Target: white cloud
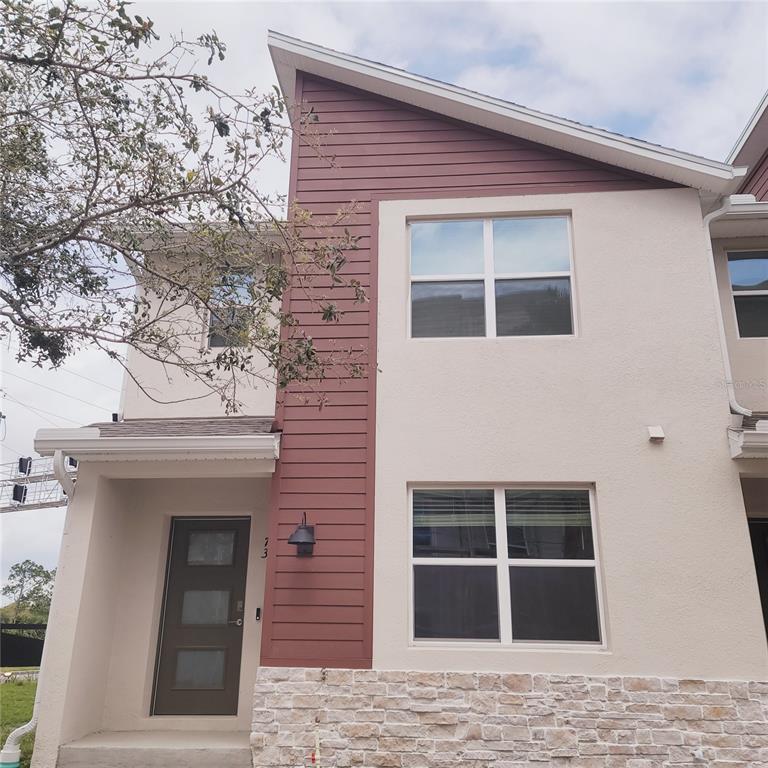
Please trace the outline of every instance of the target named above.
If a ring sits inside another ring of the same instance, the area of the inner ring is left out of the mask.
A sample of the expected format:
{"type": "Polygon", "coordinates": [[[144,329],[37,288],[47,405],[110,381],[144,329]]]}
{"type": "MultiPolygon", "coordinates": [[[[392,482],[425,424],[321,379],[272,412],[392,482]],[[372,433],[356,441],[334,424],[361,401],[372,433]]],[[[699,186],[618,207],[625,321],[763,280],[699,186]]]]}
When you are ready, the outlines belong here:
{"type": "Polygon", "coordinates": [[[521,64],[486,65],[480,60],[462,73],[460,84],[497,95],[534,108],[603,127],[640,126],[640,138],[722,159],[728,152],[768,84],[768,5],[747,3],[620,3],[582,4],[570,3],[528,5],[508,4],[491,6],[494,28],[491,45],[496,47],[521,42],[527,45],[531,58],[521,64]]]}

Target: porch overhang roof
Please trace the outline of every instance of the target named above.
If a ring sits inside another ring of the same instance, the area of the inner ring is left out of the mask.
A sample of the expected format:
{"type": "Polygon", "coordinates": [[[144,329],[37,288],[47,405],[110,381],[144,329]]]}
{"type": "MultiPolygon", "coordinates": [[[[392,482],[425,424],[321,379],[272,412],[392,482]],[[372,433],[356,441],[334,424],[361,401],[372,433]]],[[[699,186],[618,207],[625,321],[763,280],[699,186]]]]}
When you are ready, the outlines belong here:
{"type": "Polygon", "coordinates": [[[768,414],[761,413],[753,416],[745,429],[730,428],[728,432],[731,454],[733,459],[768,459],[768,414]]]}
{"type": "Polygon", "coordinates": [[[768,236],[768,201],[758,201],[751,195],[739,195],[732,198],[742,198],[745,200],[733,203],[726,213],[710,224],[710,233],[713,238],[740,237],[753,237],[768,236]]]}
{"type": "Polygon", "coordinates": [[[43,456],[49,456],[58,451],[79,461],[159,461],[226,460],[251,460],[270,463],[270,471],[274,471],[274,463],[279,457],[280,433],[272,433],[237,435],[114,436],[102,436],[98,427],[84,427],[72,429],[39,429],[34,440],[35,450],[43,456]]]}
{"type": "Polygon", "coordinates": [[[268,35],[268,46],[282,91],[289,104],[294,100],[296,72],[305,72],[458,120],[517,137],[597,161],[701,190],[707,197],[725,195],[736,192],[746,172],[745,168],[683,152],[534,110],[500,99],[310,43],[271,30],[268,35]]]}

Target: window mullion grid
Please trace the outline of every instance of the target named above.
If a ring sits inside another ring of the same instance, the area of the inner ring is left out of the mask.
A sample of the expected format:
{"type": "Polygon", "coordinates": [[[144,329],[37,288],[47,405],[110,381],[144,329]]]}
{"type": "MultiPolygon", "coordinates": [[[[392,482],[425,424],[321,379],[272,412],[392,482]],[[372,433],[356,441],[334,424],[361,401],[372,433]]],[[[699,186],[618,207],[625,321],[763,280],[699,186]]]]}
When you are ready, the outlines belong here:
{"type": "Polygon", "coordinates": [[[484,271],[486,337],[491,338],[496,338],[496,317],[495,294],[494,265],[493,236],[493,223],[491,219],[484,219],[483,236],[484,271]]]}
{"type": "Polygon", "coordinates": [[[555,271],[551,272],[540,272],[518,273],[496,273],[494,276],[495,280],[533,280],[540,279],[563,278],[569,278],[571,275],[570,271],[555,271]]]}
{"type": "Polygon", "coordinates": [[[468,273],[464,274],[447,274],[413,275],[410,277],[412,283],[425,282],[478,282],[483,280],[484,275],[476,273],[468,273]]]}
{"type": "Polygon", "coordinates": [[[511,645],[513,641],[511,619],[511,596],[508,566],[508,552],[506,518],[505,493],[503,488],[497,487],[494,491],[494,501],[496,536],[497,562],[497,587],[499,606],[500,640],[502,645],[511,645]]]}

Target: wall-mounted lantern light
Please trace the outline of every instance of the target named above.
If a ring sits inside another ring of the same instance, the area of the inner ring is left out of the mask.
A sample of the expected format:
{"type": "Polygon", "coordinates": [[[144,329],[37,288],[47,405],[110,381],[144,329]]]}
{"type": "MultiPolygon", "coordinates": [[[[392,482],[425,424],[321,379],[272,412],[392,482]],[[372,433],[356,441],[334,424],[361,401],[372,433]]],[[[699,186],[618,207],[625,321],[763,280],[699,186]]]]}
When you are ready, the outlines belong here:
{"type": "Polygon", "coordinates": [[[313,553],[313,549],[316,542],[314,532],[314,526],[307,525],[306,513],[304,513],[301,522],[290,536],[287,543],[297,545],[297,556],[311,556],[313,553]]]}

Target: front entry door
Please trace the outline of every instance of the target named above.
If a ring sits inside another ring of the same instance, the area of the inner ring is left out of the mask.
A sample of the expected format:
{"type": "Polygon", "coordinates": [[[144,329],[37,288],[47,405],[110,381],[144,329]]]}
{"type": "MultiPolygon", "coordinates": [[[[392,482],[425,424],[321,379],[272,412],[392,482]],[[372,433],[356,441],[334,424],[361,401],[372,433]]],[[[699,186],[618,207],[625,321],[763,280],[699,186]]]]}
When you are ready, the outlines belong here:
{"type": "Polygon", "coordinates": [[[172,523],[155,680],[152,715],[237,715],[250,520],[246,518],[173,518],[172,523]]]}
{"type": "Polygon", "coordinates": [[[758,585],[766,631],[768,634],[768,519],[750,519],[749,527],[757,575],[758,585]]]}

